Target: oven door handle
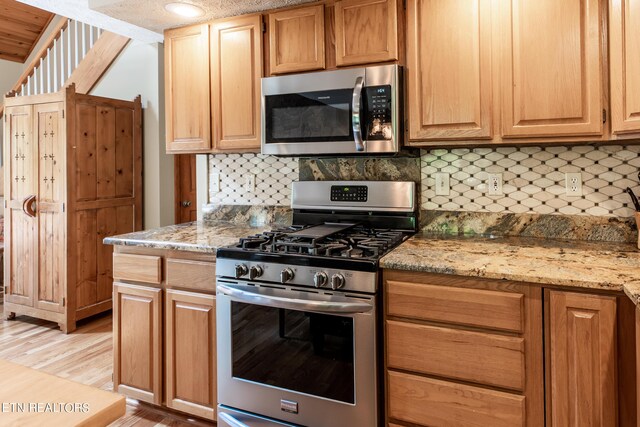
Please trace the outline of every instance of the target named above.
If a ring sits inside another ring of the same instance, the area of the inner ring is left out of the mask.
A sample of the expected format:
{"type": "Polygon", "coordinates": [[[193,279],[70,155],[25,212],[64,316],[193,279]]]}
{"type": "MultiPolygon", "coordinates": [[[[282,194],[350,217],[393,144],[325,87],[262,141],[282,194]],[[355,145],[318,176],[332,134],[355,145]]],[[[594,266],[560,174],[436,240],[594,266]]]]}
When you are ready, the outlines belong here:
{"type": "Polygon", "coordinates": [[[362,91],[364,84],[364,78],[360,75],[356,80],[352,96],[352,127],[356,149],[357,152],[364,151],[364,147],[361,128],[361,120],[360,113],[361,97],[362,91]]]}
{"type": "Polygon", "coordinates": [[[300,311],[311,311],[321,313],[329,313],[350,314],[365,313],[370,311],[374,308],[370,304],[355,302],[315,301],[310,299],[290,298],[266,295],[235,288],[229,285],[217,284],[217,291],[239,302],[300,311]]]}
{"type": "Polygon", "coordinates": [[[219,412],[218,415],[218,419],[224,422],[228,425],[232,427],[249,427],[248,425],[238,420],[234,417],[229,414],[223,412],[219,412]]]}

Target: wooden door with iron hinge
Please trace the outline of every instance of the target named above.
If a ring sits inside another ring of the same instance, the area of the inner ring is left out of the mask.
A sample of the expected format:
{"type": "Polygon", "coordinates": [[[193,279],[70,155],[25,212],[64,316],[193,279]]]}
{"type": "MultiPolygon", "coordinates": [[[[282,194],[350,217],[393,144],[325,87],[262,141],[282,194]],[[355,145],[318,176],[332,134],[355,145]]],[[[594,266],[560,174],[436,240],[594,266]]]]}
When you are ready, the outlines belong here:
{"type": "Polygon", "coordinates": [[[5,301],[26,306],[34,306],[34,289],[36,288],[38,259],[37,250],[37,220],[34,209],[37,190],[36,176],[37,166],[37,143],[34,137],[32,121],[33,113],[32,106],[15,106],[5,108],[4,150],[5,166],[5,238],[8,244],[5,250],[5,301]]]}
{"type": "Polygon", "coordinates": [[[33,298],[36,308],[57,312],[64,312],[66,289],[66,226],[64,204],[66,197],[65,148],[66,140],[63,102],[34,105],[34,133],[38,148],[37,189],[36,212],[38,243],[37,288],[33,298]]]}

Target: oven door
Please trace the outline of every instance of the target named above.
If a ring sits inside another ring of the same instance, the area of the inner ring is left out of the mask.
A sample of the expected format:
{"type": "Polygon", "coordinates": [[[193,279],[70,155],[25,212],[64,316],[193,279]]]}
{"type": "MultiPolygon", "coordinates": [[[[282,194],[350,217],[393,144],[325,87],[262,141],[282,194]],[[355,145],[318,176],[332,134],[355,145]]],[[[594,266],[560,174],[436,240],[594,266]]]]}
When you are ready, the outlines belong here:
{"type": "Polygon", "coordinates": [[[339,419],[341,425],[370,427],[378,424],[375,315],[375,296],[351,297],[326,292],[281,286],[263,285],[217,278],[217,295],[218,402],[222,405],[289,423],[319,427],[335,426],[339,419]]]}

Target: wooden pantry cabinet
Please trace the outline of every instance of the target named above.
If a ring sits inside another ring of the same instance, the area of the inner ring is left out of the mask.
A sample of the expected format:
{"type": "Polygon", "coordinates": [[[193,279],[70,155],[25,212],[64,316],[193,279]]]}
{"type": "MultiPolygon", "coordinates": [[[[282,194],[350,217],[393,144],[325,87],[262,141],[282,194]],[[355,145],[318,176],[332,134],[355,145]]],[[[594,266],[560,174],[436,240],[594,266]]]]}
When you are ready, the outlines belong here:
{"type": "Polygon", "coordinates": [[[217,394],[215,311],[215,256],[177,251],[116,246],[114,260],[114,390],[129,397],[211,420],[216,420],[217,394]]]}
{"type": "Polygon", "coordinates": [[[166,148],[168,153],[204,153],[260,151],[260,80],[263,74],[262,31],[262,17],[258,15],[248,15],[165,31],[165,94],[167,135],[166,148]]]}
{"type": "Polygon", "coordinates": [[[77,320],[112,309],[112,247],[102,243],[103,237],[142,229],[142,134],[140,97],[131,102],[79,94],[71,87],[53,94],[5,98],[4,130],[5,188],[5,296],[4,315],[10,319],[17,315],[26,315],[57,322],[63,332],[73,332],[77,320]]]}
{"type": "Polygon", "coordinates": [[[539,426],[544,424],[544,403],[542,329],[542,293],[541,288],[507,281],[464,278],[455,276],[390,270],[383,270],[385,296],[386,398],[388,422],[396,425],[447,426],[539,426]]]}

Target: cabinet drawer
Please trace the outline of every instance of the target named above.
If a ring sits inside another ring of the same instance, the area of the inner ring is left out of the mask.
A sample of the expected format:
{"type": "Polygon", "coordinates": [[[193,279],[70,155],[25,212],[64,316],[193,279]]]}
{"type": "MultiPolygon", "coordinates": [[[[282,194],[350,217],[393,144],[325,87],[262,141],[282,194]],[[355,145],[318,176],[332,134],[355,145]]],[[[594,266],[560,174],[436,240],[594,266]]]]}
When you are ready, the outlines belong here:
{"type": "Polygon", "coordinates": [[[388,315],[461,324],[517,332],[522,332],[524,294],[480,289],[474,289],[436,285],[425,283],[413,283],[391,280],[387,280],[385,284],[387,293],[388,309],[388,315]]]}
{"type": "Polygon", "coordinates": [[[168,286],[182,287],[187,288],[215,292],[215,263],[202,261],[198,261],[178,259],[172,259],[168,258],[166,268],[166,280],[168,286]]]}
{"type": "Polygon", "coordinates": [[[518,395],[466,385],[416,376],[397,372],[388,372],[389,416],[394,419],[426,426],[449,426],[484,427],[488,426],[497,427],[511,427],[524,425],[525,413],[525,397],[518,395]]]}
{"type": "Polygon", "coordinates": [[[523,390],[525,365],[524,358],[524,338],[512,337],[480,332],[469,331],[400,322],[391,320],[386,322],[388,367],[418,372],[468,381],[517,390],[523,390]]]}
{"type": "Polygon", "coordinates": [[[161,269],[161,257],[155,256],[128,254],[114,253],[113,258],[113,276],[114,280],[120,280],[141,282],[153,284],[160,284],[162,280],[161,269]]]}

